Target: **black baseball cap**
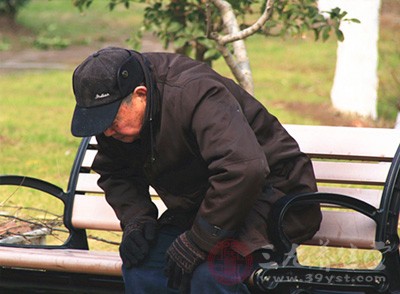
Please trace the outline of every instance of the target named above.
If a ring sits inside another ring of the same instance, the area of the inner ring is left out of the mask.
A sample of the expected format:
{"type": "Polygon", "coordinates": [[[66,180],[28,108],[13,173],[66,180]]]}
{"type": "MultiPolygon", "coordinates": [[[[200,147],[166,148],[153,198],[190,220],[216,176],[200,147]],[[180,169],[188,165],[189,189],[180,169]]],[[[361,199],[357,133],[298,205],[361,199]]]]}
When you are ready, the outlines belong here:
{"type": "Polygon", "coordinates": [[[73,89],[76,101],[76,104],[71,125],[71,131],[74,136],[81,137],[86,137],[99,134],[106,130],[112,123],[117,113],[123,99],[132,93],[137,86],[144,82],[144,75],[142,67],[136,56],[130,51],[124,48],[108,47],[94,53],[87,58],[76,68],[73,74],[73,89]]]}

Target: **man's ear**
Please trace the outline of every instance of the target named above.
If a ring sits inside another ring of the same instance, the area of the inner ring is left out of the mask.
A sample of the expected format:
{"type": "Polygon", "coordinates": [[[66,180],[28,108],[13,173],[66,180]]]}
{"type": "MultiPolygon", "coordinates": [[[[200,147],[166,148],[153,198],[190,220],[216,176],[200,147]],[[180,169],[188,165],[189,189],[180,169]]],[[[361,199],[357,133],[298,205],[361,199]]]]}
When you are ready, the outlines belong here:
{"type": "Polygon", "coordinates": [[[134,89],[134,94],[135,94],[140,97],[146,99],[147,95],[147,90],[146,86],[139,86],[134,89]]]}

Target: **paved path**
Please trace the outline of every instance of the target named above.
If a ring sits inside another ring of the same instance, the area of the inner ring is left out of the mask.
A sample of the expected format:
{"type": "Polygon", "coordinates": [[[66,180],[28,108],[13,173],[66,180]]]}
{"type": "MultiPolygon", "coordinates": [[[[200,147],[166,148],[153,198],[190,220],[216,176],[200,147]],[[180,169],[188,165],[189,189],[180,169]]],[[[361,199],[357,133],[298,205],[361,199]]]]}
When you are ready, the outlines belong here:
{"type": "MultiPolygon", "coordinates": [[[[69,70],[74,68],[91,53],[101,48],[108,46],[116,46],[123,47],[127,44],[110,44],[104,43],[97,46],[96,45],[88,46],[71,46],[62,50],[40,50],[33,48],[26,49],[21,51],[8,51],[0,52],[0,71],[34,69],[54,69],[69,70]]],[[[141,51],[145,52],[166,51],[155,37],[147,35],[143,38],[141,51]]]]}

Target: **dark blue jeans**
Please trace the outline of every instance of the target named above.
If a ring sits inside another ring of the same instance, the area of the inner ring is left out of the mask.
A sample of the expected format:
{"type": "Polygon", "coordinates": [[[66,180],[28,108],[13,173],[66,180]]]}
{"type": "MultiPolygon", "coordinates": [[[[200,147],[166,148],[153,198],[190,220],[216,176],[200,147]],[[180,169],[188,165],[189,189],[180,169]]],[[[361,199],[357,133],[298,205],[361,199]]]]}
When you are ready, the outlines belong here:
{"type": "MultiPolygon", "coordinates": [[[[152,247],[148,256],[144,262],[139,266],[130,269],[122,268],[126,294],[168,294],[179,293],[179,291],[167,287],[167,279],[163,273],[165,265],[165,257],[166,251],[170,245],[183,231],[176,227],[169,226],[165,226],[160,229],[156,244],[152,247]]],[[[248,294],[250,293],[246,285],[240,279],[234,278],[235,275],[231,272],[227,275],[217,269],[227,263],[226,260],[214,259],[212,267],[207,261],[197,267],[193,274],[191,284],[191,294],[198,294],[202,293],[207,294],[213,293],[214,294],[223,293],[248,294]]]]}

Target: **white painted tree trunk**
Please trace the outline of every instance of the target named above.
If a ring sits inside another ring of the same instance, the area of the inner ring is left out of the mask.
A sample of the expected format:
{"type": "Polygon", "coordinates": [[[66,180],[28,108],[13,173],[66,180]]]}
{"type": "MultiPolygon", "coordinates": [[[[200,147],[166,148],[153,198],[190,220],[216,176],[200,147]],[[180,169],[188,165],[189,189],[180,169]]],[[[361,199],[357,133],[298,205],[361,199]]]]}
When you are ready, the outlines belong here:
{"type": "Polygon", "coordinates": [[[395,127],[393,128],[398,129],[400,129],[400,110],[397,115],[396,124],[395,122],[395,127]]]}
{"type": "Polygon", "coordinates": [[[378,56],[377,42],[379,37],[379,15],[381,0],[319,0],[319,8],[322,12],[338,7],[349,13],[345,18],[356,18],[362,22],[360,24],[348,22],[342,22],[340,29],[343,31],[345,39],[343,42],[338,42],[336,70],[331,95],[332,103],[334,107],[341,111],[354,113],[373,118],[377,118],[377,102],[378,78],[377,74],[378,56]]]}

